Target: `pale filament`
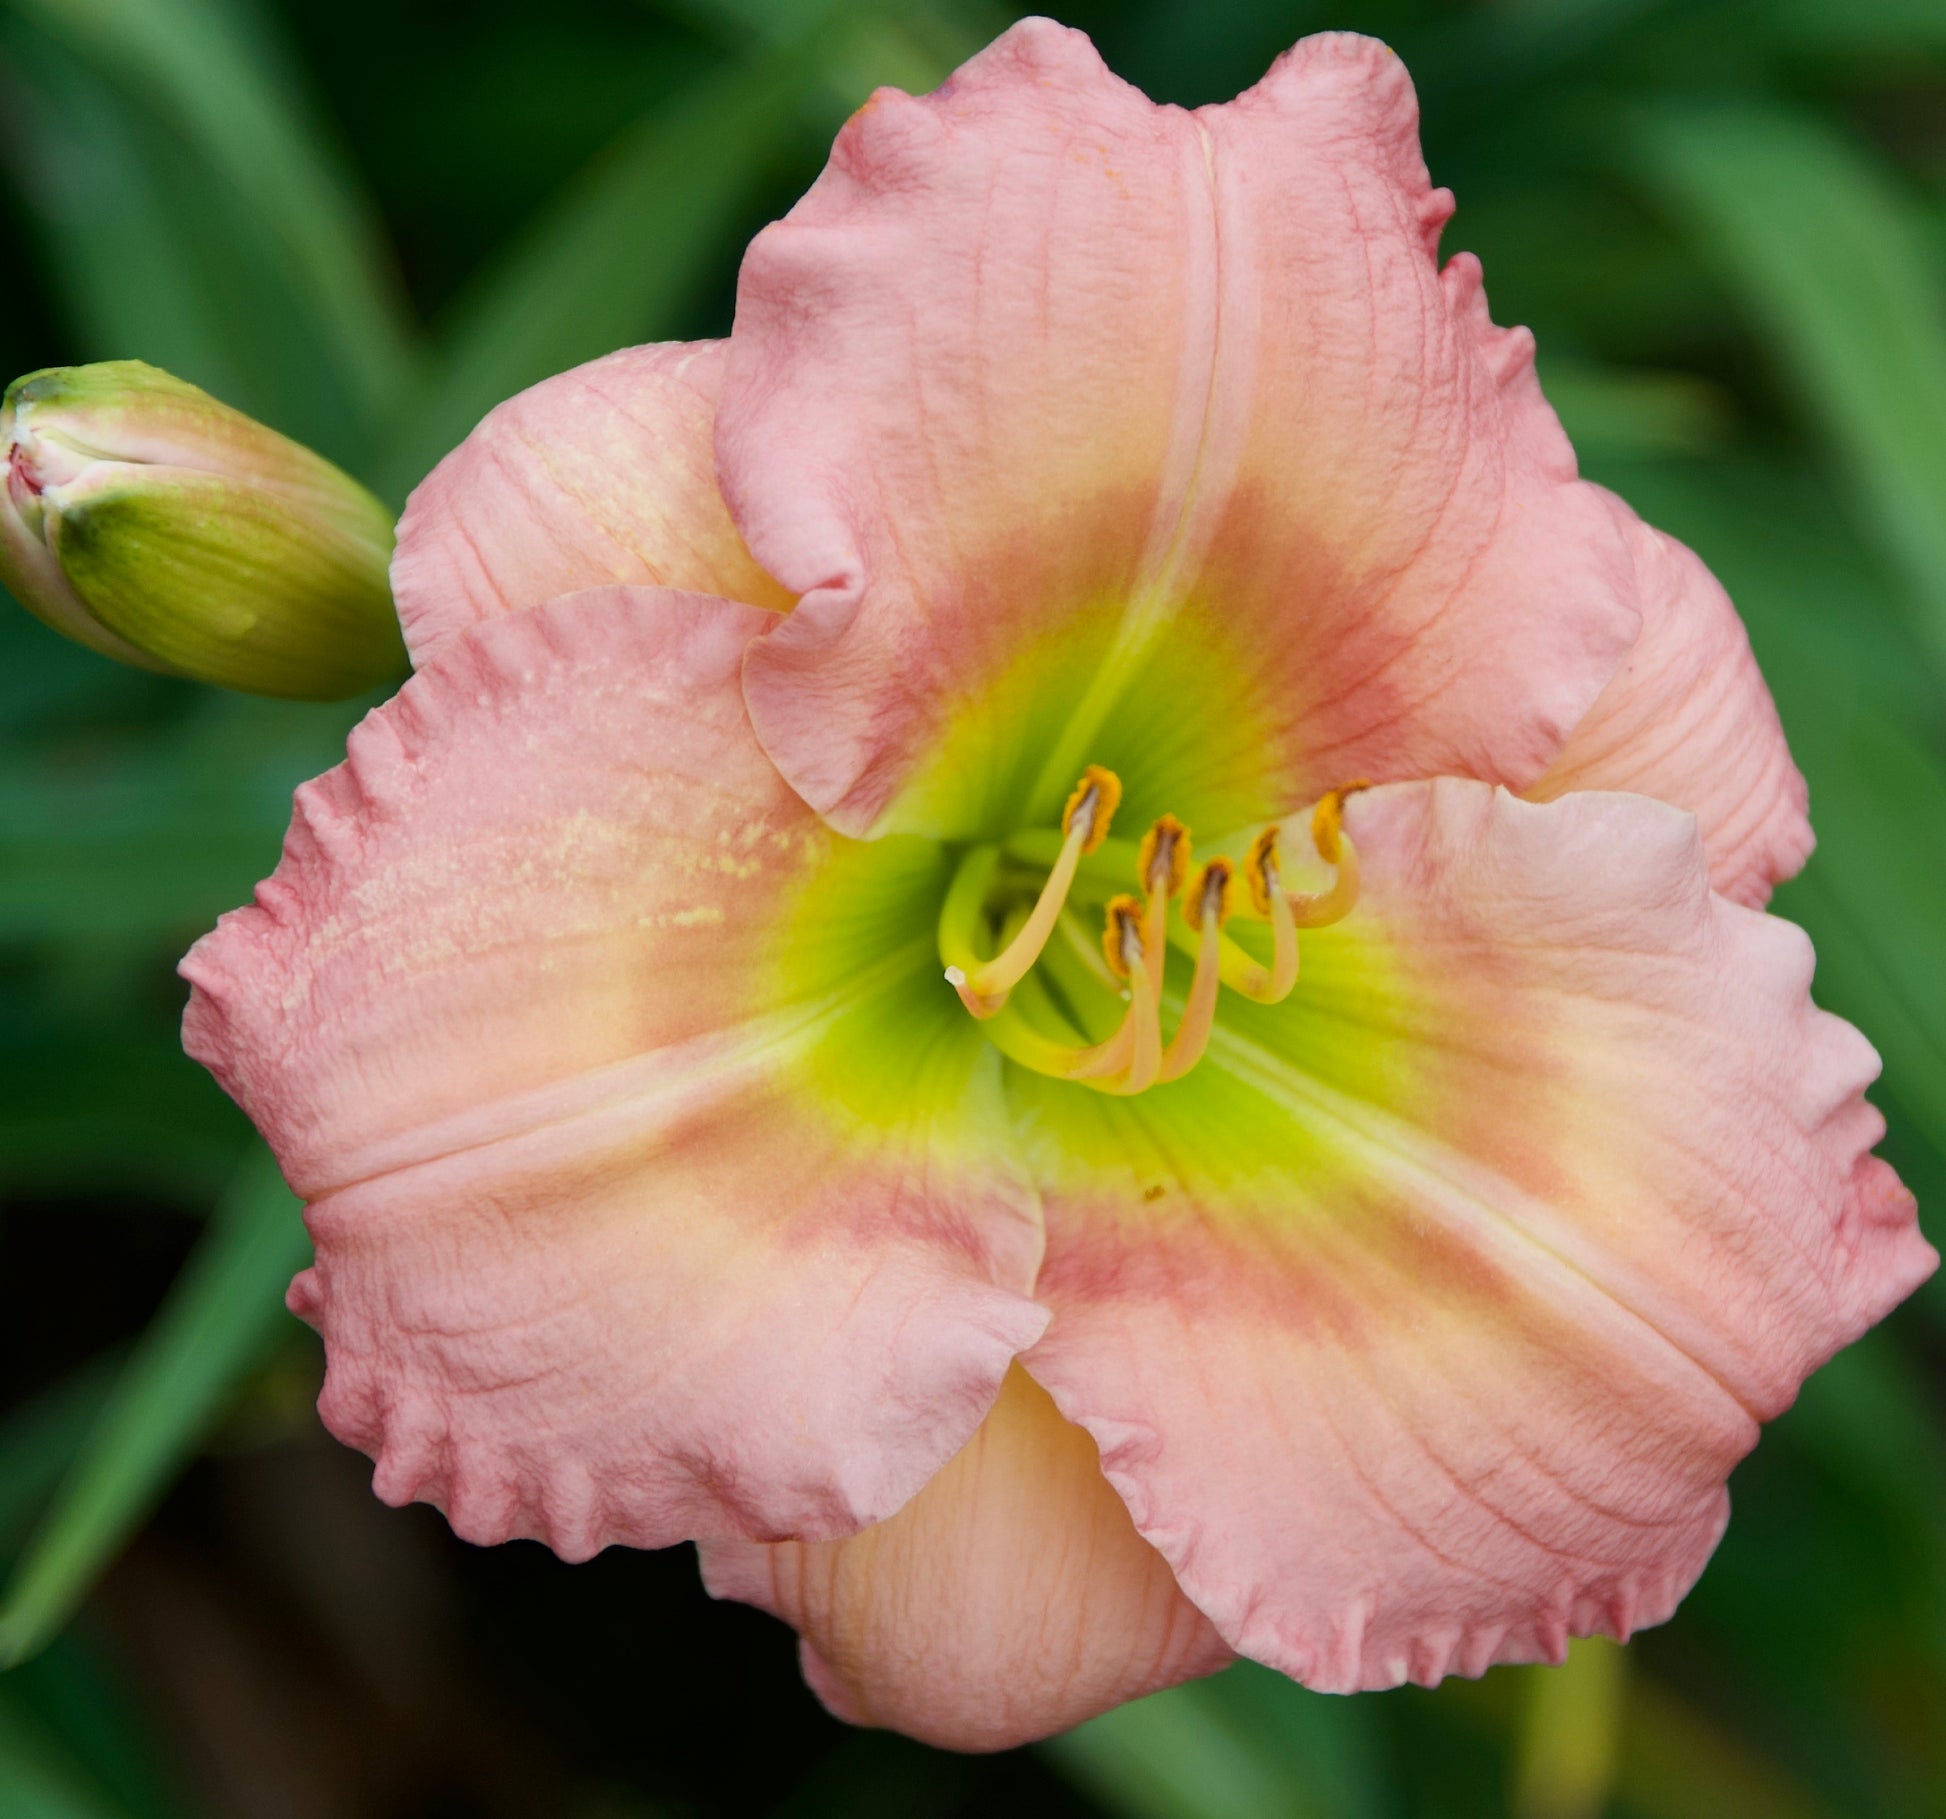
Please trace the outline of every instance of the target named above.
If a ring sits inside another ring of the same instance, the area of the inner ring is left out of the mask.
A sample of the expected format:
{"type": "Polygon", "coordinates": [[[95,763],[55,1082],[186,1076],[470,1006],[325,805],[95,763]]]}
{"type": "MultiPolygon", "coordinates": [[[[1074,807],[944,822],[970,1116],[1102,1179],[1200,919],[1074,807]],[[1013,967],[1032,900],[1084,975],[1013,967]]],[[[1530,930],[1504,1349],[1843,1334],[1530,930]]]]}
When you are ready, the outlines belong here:
{"type": "Polygon", "coordinates": [[[1115,1095],[1136,1095],[1149,1089],[1158,1079],[1162,1051],[1159,1016],[1161,956],[1158,952],[1154,966],[1144,957],[1131,960],[1131,1002],[1126,1022],[1132,1026],[1132,1052],[1127,1072],[1102,1083],[1102,1090],[1115,1095]]]}
{"type": "Polygon", "coordinates": [[[1109,907],[1111,941],[1130,981],[1130,999],[1120,1027],[1102,1043],[1076,1054],[1066,1071],[1071,1078],[1100,1084],[1101,1090],[1117,1094],[1138,1094],[1156,1082],[1161,1058],[1159,1015],[1160,965],[1151,963],[1150,952],[1161,958],[1145,939],[1145,916],[1138,916],[1132,899],[1120,898],[1109,907]]]}
{"type": "Polygon", "coordinates": [[[1269,922],[1272,933],[1272,956],[1268,968],[1253,960],[1233,970],[1228,982],[1243,996],[1263,1004],[1279,1004],[1295,987],[1299,969],[1299,953],[1295,920],[1289,893],[1284,890],[1277,861],[1277,829],[1271,827],[1255,840],[1244,863],[1246,880],[1256,914],[1269,922]]]}
{"type": "MultiPolygon", "coordinates": [[[[1160,1002],[1164,971],[1169,901],[1180,889],[1188,867],[1189,833],[1173,816],[1164,816],[1151,827],[1143,842],[1139,861],[1146,897],[1138,923],[1131,902],[1121,909],[1119,956],[1129,975],[1130,1002],[1124,1025],[1132,1030],[1130,1059],[1126,1073],[1104,1083],[1103,1090],[1119,1095],[1139,1094],[1158,1082],[1161,1067],[1160,1002]]],[[[1111,919],[1117,915],[1118,905],[1110,904],[1111,919]]]]}
{"type": "Polygon", "coordinates": [[[1000,930],[1001,951],[990,960],[977,959],[978,929],[1002,862],[1002,846],[975,847],[963,860],[940,916],[940,939],[947,977],[973,1015],[991,1020],[992,1039],[1005,1053],[1030,1070],[1117,1095],[1132,1095],[1185,1076],[1207,1052],[1223,985],[1263,1004],[1278,1004],[1294,990],[1299,973],[1299,930],[1324,927],[1350,913],[1359,895],[1359,858],[1343,827],[1343,799],[1363,783],[1328,793],[1312,815],[1312,836],[1320,857],[1335,873],[1323,891],[1296,893],[1285,890],[1277,859],[1278,827],[1265,828],[1241,863],[1218,857],[1203,867],[1185,896],[1182,930],[1170,926],[1169,903],[1182,894],[1189,863],[1189,831],[1171,815],[1156,820],[1137,849],[1113,860],[1102,851],[1087,875],[1094,880],[1134,858],[1141,899],[1121,894],[1108,903],[1102,947],[1093,950],[1068,903],[1085,857],[1101,848],[1121,790],[1113,773],[1091,765],[1066,803],[1058,852],[1049,836],[1022,836],[1003,850],[1029,861],[1052,852],[1055,859],[1032,906],[1016,906],[1000,930]],[[1072,1017],[1038,988],[1026,1010],[1008,1003],[1008,994],[1028,977],[1058,930],[1063,942],[1055,959],[1071,973],[1078,962],[1088,982],[1081,989],[1121,990],[1126,1006],[1116,1029],[1103,1040],[1085,1045],[1055,1038],[1045,1026],[1072,1017]],[[1180,1020],[1165,1048],[1160,1029],[1166,946],[1173,939],[1194,950],[1193,975],[1180,1020]],[[1256,917],[1270,924],[1270,960],[1261,962],[1223,932],[1238,884],[1246,884],[1256,917]]]}
{"type": "Polygon", "coordinates": [[[1190,1070],[1202,1056],[1211,1034],[1221,981],[1220,927],[1226,913],[1231,874],[1226,861],[1212,861],[1193,888],[1198,942],[1193,979],[1183,1015],[1159,1065],[1158,1082],[1174,1081],[1190,1070]]]}
{"type": "Polygon", "coordinates": [[[1256,963],[1233,971],[1227,982],[1258,1003],[1275,1004],[1287,997],[1296,985],[1299,969],[1298,929],[1318,929],[1342,920],[1355,906],[1359,897],[1360,875],[1356,850],[1343,828],[1343,805],[1347,796],[1369,786],[1361,782],[1328,793],[1318,804],[1312,819],[1313,841],[1320,858],[1335,868],[1331,884],[1322,892],[1294,893],[1284,890],[1277,862],[1277,829],[1267,829],[1252,846],[1245,865],[1257,913],[1271,923],[1272,955],[1268,969],[1256,963]]]}
{"type": "Polygon", "coordinates": [[[1139,913],[1132,899],[1118,898],[1109,905],[1109,932],[1105,947],[1113,969],[1128,975],[1130,998],[1121,1028],[1087,1062],[1074,1070],[1072,1077],[1100,1082],[1101,1090],[1118,1095],[1137,1095],[1156,1083],[1161,1068],[1160,1002],[1169,900],[1180,887],[1188,857],[1188,831],[1172,817],[1164,816],[1146,834],[1138,861],[1147,898],[1139,913]]]}
{"type": "Polygon", "coordinates": [[[1296,927],[1306,929],[1322,928],[1341,920],[1356,906],[1360,890],[1359,857],[1349,837],[1340,831],[1337,839],[1334,878],[1329,887],[1318,893],[1286,893],[1296,927]]]}
{"type": "Polygon", "coordinates": [[[1290,894],[1290,903],[1297,928],[1322,928],[1343,919],[1356,906],[1360,888],[1360,872],[1357,851],[1343,827],[1343,807],[1347,797],[1371,786],[1362,780],[1327,793],[1314,810],[1312,824],[1314,845],[1321,859],[1335,868],[1332,884],[1323,892],[1290,894]]]}
{"type": "Polygon", "coordinates": [[[1034,967],[1054,930],[1071,889],[1081,857],[1106,835],[1120,787],[1112,775],[1093,768],[1080,781],[1064,813],[1064,838],[1061,850],[1025,923],[997,956],[966,968],[949,966],[945,975],[970,1013],[981,1020],[993,1016],[1005,1003],[1009,992],[1034,967]]]}

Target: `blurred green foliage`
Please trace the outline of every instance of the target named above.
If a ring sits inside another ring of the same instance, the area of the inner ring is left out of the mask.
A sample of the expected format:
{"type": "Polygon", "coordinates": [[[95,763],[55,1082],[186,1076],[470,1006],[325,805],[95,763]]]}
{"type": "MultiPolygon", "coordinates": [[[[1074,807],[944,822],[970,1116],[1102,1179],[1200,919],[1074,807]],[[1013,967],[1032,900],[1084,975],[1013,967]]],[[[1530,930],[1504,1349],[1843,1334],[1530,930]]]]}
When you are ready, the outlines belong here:
{"type": "MultiPolygon", "coordinates": [[[[1080,0],[1062,12],[1151,94],[1188,103],[1227,97],[1303,31],[1346,26],[1387,37],[1419,81],[1431,167],[1462,204],[1446,243],[1482,254],[1498,318],[1535,326],[1545,381],[1592,473],[1705,554],[1739,600],[1811,786],[1822,850],[1777,904],[1817,938],[1820,997],[1881,1045],[1890,1153],[1927,1204],[1946,1183],[1946,10],[1940,0],[1080,0]]],[[[927,87],[1012,15],[972,0],[561,0],[542,10],[498,0],[0,0],[0,219],[10,251],[0,299],[0,371],[133,355],[172,369],[333,457],[396,501],[489,405],[534,379],[627,341],[724,331],[740,245],[809,181],[838,121],[879,81],[927,87]]],[[[19,1330],[29,1304],[89,1306],[120,1260],[99,1246],[73,1280],[22,1278],[34,1231],[133,1203],[186,1240],[206,1208],[215,1214],[152,1324],[70,1317],[92,1357],[16,1346],[0,1435],[0,1657],[28,1663],[0,1681],[0,1812],[22,1818],[195,1813],[199,1797],[99,1625],[46,1644],[222,1418],[290,1373],[295,1340],[278,1300],[303,1238],[240,1118],[176,1047],[176,954],[274,863],[292,785],[332,762],[356,710],[248,702],[114,669],[9,610],[0,629],[0,1301],[19,1330]]],[[[1738,1476],[1730,1538],[1675,1622],[1626,1651],[1579,1647],[1568,1667],[1351,1701],[1323,1700],[1248,1666],[1108,1716],[1040,1752],[1035,1809],[1161,1819],[1389,1819],[1389,1815],[1898,1816],[1946,1813],[1946,1293],[1935,1287],[1817,1377],[1738,1476]]],[[[891,1738],[817,1736],[784,1814],[991,1811],[999,1781],[891,1738]]],[[[705,1787],[605,1787],[575,1812],[729,1812],[705,1787]]]]}

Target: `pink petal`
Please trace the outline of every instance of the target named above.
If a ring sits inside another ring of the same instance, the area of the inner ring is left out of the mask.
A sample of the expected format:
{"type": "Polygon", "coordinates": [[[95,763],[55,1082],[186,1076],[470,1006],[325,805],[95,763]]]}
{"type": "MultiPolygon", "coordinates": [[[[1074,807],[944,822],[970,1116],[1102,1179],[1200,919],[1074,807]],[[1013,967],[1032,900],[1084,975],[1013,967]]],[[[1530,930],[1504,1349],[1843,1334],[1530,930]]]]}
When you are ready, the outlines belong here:
{"type": "Polygon", "coordinates": [[[1576,790],[1625,790],[1651,795],[1698,815],[1713,887],[1736,902],[1761,908],[1775,885],[1797,874],[1813,849],[1804,782],[1792,760],[1770,696],[1730,598],[1694,553],[1668,536],[1637,523],[1633,528],[1645,618],[1636,646],[1546,774],[1524,793],[1543,802],[1576,790]]]}
{"type": "Polygon", "coordinates": [[[443,639],[472,624],[570,592],[610,583],[666,585],[784,610],[791,600],[751,559],[716,487],[712,439],[726,344],[702,341],[627,348],[547,380],[497,406],[413,493],[402,519],[391,576],[408,647],[417,661],[443,639]]]}
{"type": "Polygon", "coordinates": [[[1162,1558],[1136,1532],[1122,1503],[1102,1476],[1094,1442],[1061,1418],[1044,1391],[1016,1367],[978,1434],[899,1515],[843,1541],[803,1543],[711,1542],[700,1549],[710,1592],[767,1608],[801,1631],[805,1676],[830,1710],[849,1723],[886,1726],[942,1747],[966,1750],[1004,1749],[1066,1729],[1115,1705],[1218,1668],[1233,1658],[1202,1615],[1183,1597],[1162,1558]]]}
{"type": "Polygon", "coordinates": [[[1810,1005],[1811,950],[1799,929],[1711,895],[1691,818],[1639,796],[1576,794],[1544,807],[1454,780],[1378,791],[1351,806],[1369,890],[1351,921],[1307,939],[1298,993],[1275,1012],[1228,1011],[1202,1071],[1131,1106],[1111,1161],[1090,1170],[1044,1155],[1048,1255],[1038,1290],[1056,1317],[1026,1366],[1100,1443],[1104,1469],[1185,1589],[1232,1646],[1316,1687],[1341,1691],[1480,1672],[1497,1660],[1559,1659],[1569,1634],[1627,1631],[1665,1618],[1703,1567],[1727,1517],[1726,1475],[1809,1372],[1910,1292],[1938,1261],[1916,1230],[1911,1197],[1870,1150],[1884,1126],[1862,1095],[1878,1060],[1854,1029],[1810,1005]]]}
{"type": "MultiPolygon", "coordinates": [[[[1028,19],[923,100],[883,90],[848,123],[818,184],[746,256],[717,441],[724,489],[757,557],[803,600],[752,653],[745,686],[759,735],[794,785],[843,829],[942,825],[923,763],[974,703],[1012,700],[1058,669],[1062,684],[1034,732],[1055,806],[1083,762],[1124,763],[1113,740],[1169,738],[1168,728],[1115,731],[1115,703],[1141,691],[1209,696],[1193,768],[1284,810],[1352,776],[1403,777],[1445,770],[1525,784],[1539,775],[1600,691],[1637,631],[1632,571],[1611,500],[1577,481],[1571,451],[1531,376],[1531,337],[1491,325],[1472,257],[1438,268],[1435,246],[1452,199],[1427,183],[1410,81],[1380,43],[1343,34],[1306,39],[1238,102],[1193,114],[1156,106],[1108,73],[1080,33],[1028,19]]],[[[1016,754],[957,749],[949,760],[968,775],[1005,767],[1016,754]]]]}
{"type": "Polygon", "coordinates": [[[748,733],[736,676],[759,609],[658,590],[598,590],[497,620],[445,640],[401,693],[354,732],[348,763],[303,789],[278,873],[191,952],[185,1040],[264,1130],[308,1210],[318,1261],[292,1284],[291,1306],[325,1335],[328,1371],[320,1410],[334,1433],[375,1455],[380,1496],[436,1502],[468,1540],[538,1536],[572,1559],[616,1541],[657,1546],[694,1534],[836,1535],[897,1510],[968,1437],[1046,1315],[1024,1296],[1039,1255],[1036,1207],[1014,1164],[982,1045],[898,1062],[943,1070],[963,1115],[870,1122],[844,1108],[821,1075],[821,1037],[849,1000],[789,994],[777,982],[787,905],[839,846],[774,773],[748,733]]]}

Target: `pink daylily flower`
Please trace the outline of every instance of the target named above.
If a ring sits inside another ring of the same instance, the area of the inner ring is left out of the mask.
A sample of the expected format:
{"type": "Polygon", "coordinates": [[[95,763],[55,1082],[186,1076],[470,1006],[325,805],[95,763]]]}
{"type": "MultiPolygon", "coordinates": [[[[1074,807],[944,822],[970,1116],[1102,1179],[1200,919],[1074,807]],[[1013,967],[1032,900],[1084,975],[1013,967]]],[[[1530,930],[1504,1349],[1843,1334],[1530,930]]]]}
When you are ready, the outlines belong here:
{"type": "Polygon", "coordinates": [[[708,1584],[796,1626],[810,1683],[838,1714],[966,1749],[1022,1742],[1244,1654],[1331,1691],[1433,1681],[1666,1619],[1725,1525],[1727,1474],[1808,1373],[1907,1295],[1937,1262],[1876,1142],[1872,1049],[1809,1001],[1809,944],[1760,907],[1810,850],[1803,789],[1734,610],[1698,560],[1585,481],[1532,376],[1530,337],[1489,322],[1476,262],[1435,253],[1451,199],[1428,185],[1408,78],[1378,43],[1309,38],[1235,103],[1192,113],[1156,106],[1109,74],[1080,34],[1029,20],[923,100],[882,92],[847,125],[816,187],[750,248],[729,343],[624,351],[503,404],[419,489],[402,524],[394,587],[418,674],[354,733],[346,765],[305,787],[277,874],[190,953],[186,1039],[273,1142],[317,1242],[290,1304],[325,1336],[325,1422],[374,1457],[380,1496],[433,1501],[469,1540],[539,1537],[565,1557],[697,1539],[708,1584]]]}

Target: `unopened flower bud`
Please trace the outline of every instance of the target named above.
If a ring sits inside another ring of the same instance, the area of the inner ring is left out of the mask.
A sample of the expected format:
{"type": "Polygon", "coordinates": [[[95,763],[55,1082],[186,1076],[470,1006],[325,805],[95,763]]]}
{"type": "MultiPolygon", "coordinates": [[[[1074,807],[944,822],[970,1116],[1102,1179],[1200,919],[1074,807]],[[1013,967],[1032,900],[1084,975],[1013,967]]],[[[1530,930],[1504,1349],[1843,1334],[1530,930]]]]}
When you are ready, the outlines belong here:
{"type": "Polygon", "coordinates": [[[354,696],[404,667],[404,653],[387,577],[395,525],[379,501],[331,463],[188,384],[139,361],[42,370],[14,381],[0,403],[0,443],[6,463],[0,510],[0,579],[22,604],[64,635],[122,661],[254,693],[316,700],[354,696]]]}

